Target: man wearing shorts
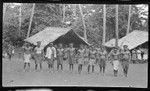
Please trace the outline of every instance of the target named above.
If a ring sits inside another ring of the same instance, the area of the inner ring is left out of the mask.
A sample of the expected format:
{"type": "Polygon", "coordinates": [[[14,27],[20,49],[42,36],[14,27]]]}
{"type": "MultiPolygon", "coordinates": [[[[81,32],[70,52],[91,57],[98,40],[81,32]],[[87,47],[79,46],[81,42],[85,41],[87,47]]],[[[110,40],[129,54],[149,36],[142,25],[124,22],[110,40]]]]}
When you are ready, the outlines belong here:
{"type": "Polygon", "coordinates": [[[100,57],[100,63],[99,61],[100,73],[103,69],[103,73],[105,73],[106,62],[107,58],[107,53],[104,47],[101,48],[100,57]]]}
{"type": "Polygon", "coordinates": [[[84,58],[85,48],[84,50],[83,45],[80,45],[80,49],[78,51],[78,73],[80,74],[82,70],[82,67],[84,63],[84,58]]]}
{"type": "Polygon", "coordinates": [[[64,50],[61,43],[60,45],[59,43],[59,47],[57,49],[57,70],[59,70],[59,66],[61,66],[61,70],[63,70],[63,62],[64,50]]]}
{"type": "Polygon", "coordinates": [[[123,55],[121,60],[123,71],[126,78],[127,76],[129,65],[129,63],[131,59],[131,54],[129,50],[127,45],[125,45],[124,44],[123,49],[121,52],[122,56],[123,55]]]}
{"type": "Polygon", "coordinates": [[[111,55],[111,60],[113,65],[114,75],[116,77],[118,73],[119,65],[119,55],[120,55],[119,51],[117,47],[115,47],[115,49],[114,47],[110,53],[109,54],[109,58],[111,55]]]}
{"type": "Polygon", "coordinates": [[[94,66],[96,62],[96,49],[95,51],[94,46],[90,47],[89,57],[90,59],[89,58],[88,70],[88,74],[90,70],[90,67],[92,67],[92,72],[94,72],[94,66]]]}
{"type": "Polygon", "coordinates": [[[37,43],[37,47],[35,47],[35,52],[34,56],[35,62],[35,70],[37,70],[38,65],[40,65],[40,69],[42,69],[42,63],[44,56],[44,52],[41,46],[41,41],[38,41],[37,43]]]}
{"type": "Polygon", "coordinates": [[[74,61],[75,57],[75,48],[73,47],[73,43],[70,43],[70,47],[68,48],[68,52],[69,56],[68,54],[69,67],[70,70],[73,71],[73,68],[75,60],[74,61]]]}
{"type": "Polygon", "coordinates": [[[47,48],[46,51],[45,60],[47,61],[48,67],[49,69],[53,69],[54,61],[54,52],[52,48],[52,45],[54,44],[50,43],[47,48]]]}
{"type": "Polygon", "coordinates": [[[29,47],[29,44],[26,44],[25,48],[24,46],[24,57],[23,55],[24,63],[24,71],[27,65],[28,65],[29,69],[30,67],[30,62],[31,56],[30,51],[31,47],[29,47]]]}

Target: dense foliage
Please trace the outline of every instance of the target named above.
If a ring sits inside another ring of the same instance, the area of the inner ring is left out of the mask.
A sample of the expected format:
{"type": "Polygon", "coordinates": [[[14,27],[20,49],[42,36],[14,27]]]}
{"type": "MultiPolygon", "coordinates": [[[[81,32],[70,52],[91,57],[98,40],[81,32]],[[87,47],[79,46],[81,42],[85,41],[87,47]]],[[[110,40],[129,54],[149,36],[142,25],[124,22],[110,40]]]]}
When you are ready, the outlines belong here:
{"type": "MultiPolygon", "coordinates": [[[[65,20],[63,23],[63,4],[48,4],[36,3],[35,6],[33,18],[30,35],[31,36],[42,30],[46,27],[64,27],[73,26],[73,28],[77,33],[83,37],[84,28],[82,22],[81,15],[79,11],[79,6],[75,4],[66,4],[65,7],[65,20]]],[[[10,3],[4,3],[3,6],[3,15],[4,13],[3,20],[3,47],[6,48],[7,44],[11,44],[17,47],[22,46],[23,42],[23,38],[24,40],[26,38],[30,20],[32,9],[33,4],[31,3],[22,3],[24,4],[17,5],[10,3]],[[21,13],[21,26],[19,26],[19,20],[20,16],[18,15],[21,13]],[[21,12],[19,10],[21,6],[21,12]],[[21,27],[20,31],[19,27],[21,27]]],[[[83,15],[85,22],[87,33],[88,42],[91,43],[101,44],[102,40],[103,26],[103,5],[95,4],[82,4],[83,15]]],[[[132,5],[130,26],[130,32],[134,30],[148,31],[148,11],[142,9],[148,8],[148,6],[146,5],[141,5],[141,8],[136,5],[132,5]],[[142,17],[145,16],[147,17],[142,17]]],[[[108,41],[113,38],[115,38],[115,5],[106,5],[106,17],[107,15],[106,22],[106,41],[108,41]]],[[[128,14],[129,5],[119,5],[119,38],[125,36],[127,28],[128,14]]]]}

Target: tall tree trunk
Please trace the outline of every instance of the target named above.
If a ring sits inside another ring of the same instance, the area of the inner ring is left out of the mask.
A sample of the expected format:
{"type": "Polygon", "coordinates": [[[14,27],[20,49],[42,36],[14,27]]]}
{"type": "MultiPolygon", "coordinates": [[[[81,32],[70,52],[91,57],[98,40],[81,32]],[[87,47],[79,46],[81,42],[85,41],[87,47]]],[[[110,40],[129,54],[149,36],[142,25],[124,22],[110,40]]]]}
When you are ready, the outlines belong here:
{"type": "Polygon", "coordinates": [[[65,4],[63,4],[63,18],[62,23],[63,21],[63,26],[64,28],[65,16],[65,4]]]}
{"type": "Polygon", "coordinates": [[[22,17],[21,19],[22,15],[22,4],[20,4],[19,13],[19,36],[21,36],[21,25],[22,17]]]}
{"type": "Polygon", "coordinates": [[[105,42],[106,32],[106,5],[103,5],[103,38],[102,43],[104,46],[105,42]]]}
{"type": "Polygon", "coordinates": [[[78,5],[74,4],[73,10],[73,14],[75,15],[73,15],[75,20],[72,25],[71,27],[73,28],[76,27],[77,22],[77,18],[76,7],[78,5]]]}
{"type": "Polygon", "coordinates": [[[87,42],[87,39],[86,28],[84,19],[82,9],[80,4],[79,3],[79,7],[82,20],[84,29],[84,37],[87,42]]]}
{"type": "Polygon", "coordinates": [[[3,3],[3,23],[4,25],[5,16],[7,3],[3,3]]]}
{"type": "Polygon", "coordinates": [[[116,35],[116,40],[115,45],[117,48],[118,44],[118,5],[116,5],[116,25],[115,29],[116,33],[115,31],[116,35]]]}
{"type": "Polygon", "coordinates": [[[131,11],[131,5],[129,5],[129,9],[128,22],[126,35],[129,34],[130,28],[130,23],[131,11]]]}
{"type": "Polygon", "coordinates": [[[75,19],[77,17],[76,12],[76,4],[74,4],[73,12],[74,14],[75,19]]]}
{"type": "Polygon", "coordinates": [[[34,11],[35,7],[35,3],[34,2],[32,9],[32,13],[31,14],[29,26],[27,35],[27,39],[30,35],[30,32],[33,19],[34,11]]]}

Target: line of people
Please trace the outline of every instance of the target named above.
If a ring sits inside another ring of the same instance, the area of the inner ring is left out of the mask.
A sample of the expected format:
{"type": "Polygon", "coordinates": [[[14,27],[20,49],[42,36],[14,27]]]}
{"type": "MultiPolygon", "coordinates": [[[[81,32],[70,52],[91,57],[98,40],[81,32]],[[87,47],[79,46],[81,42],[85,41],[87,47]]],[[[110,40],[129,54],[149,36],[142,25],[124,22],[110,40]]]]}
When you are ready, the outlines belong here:
{"type": "Polygon", "coordinates": [[[121,63],[123,70],[125,76],[127,77],[128,70],[129,66],[129,63],[131,59],[131,54],[129,50],[127,45],[125,45],[124,44],[123,49],[121,49],[117,47],[113,48],[110,53],[107,52],[104,46],[100,47],[100,46],[96,48],[97,47],[92,46],[80,45],[80,49],[79,47],[78,49],[73,47],[73,43],[70,43],[68,47],[63,48],[63,44],[59,44],[57,48],[54,47],[52,43],[51,43],[44,49],[41,48],[41,41],[37,42],[37,46],[32,50],[29,46],[28,43],[24,48],[25,52],[24,53],[24,70],[28,64],[29,68],[30,66],[30,62],[32,58],[35,62],[35,70],[37,70],[39,64],[41,70],[42,68],[42,62],[46,61],[49,69],[54,69],[54,62],[56,59],[57,63],[57,69],[58,71],[61,67],[61,70],[63,70],[63,64],[64,60],[67,60],[69,65],[69,70],[72,71],[74,70],[74,64],[78,64],[78,73],[80,74],[84,65],[87,65],[87,73],[94,72],[94,68],[98,63],[100,71],[101,72],[105,73],[106,63],[106,61],[108,61],[113,64],[114,76],[117,76],[119,67],[120,62],[121,63]]]}

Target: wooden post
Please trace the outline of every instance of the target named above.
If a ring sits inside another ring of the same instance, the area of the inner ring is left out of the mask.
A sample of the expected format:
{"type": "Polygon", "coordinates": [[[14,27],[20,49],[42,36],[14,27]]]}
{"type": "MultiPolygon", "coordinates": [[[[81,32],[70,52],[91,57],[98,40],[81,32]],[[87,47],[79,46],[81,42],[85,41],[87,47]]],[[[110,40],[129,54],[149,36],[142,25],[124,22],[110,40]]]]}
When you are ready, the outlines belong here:
{"type": "Polygon", "coordinates": [[[86,28],[84,19],[82,9],[80,3],[79,6],[80,11],[83,24],[84,30],[84,38],[87,42],[87,39],[86,28]]]}
{"type": "Polygon", "coordinates": [[[116,5],[116,29],[115,27],[116,39],[115,45],[117,48],[118,44],[118,5],[116,5]]]}
{"type": "Polygon", "coordinates": [[[30,16],[30,21],[27,34],[27,39],[29,37],[31,28],[32,23],[33,19],[34,12],[35,4],[34,2],[32,9],[31,18],[30,16]]]}
{"type": "Polygon", "coordinates": [[[127,30],[126,35],[129,34],[130,28],[130,23],[131,11],[131,5],[129,5],[129,9],[128,20],[127,30]]]}
{"type": "Polygon", "coordinates": [[[105,42],[106,32],[106,5],[104,3],[103,8],[103,38],[102,43],[104,46],[105,42]]]}

